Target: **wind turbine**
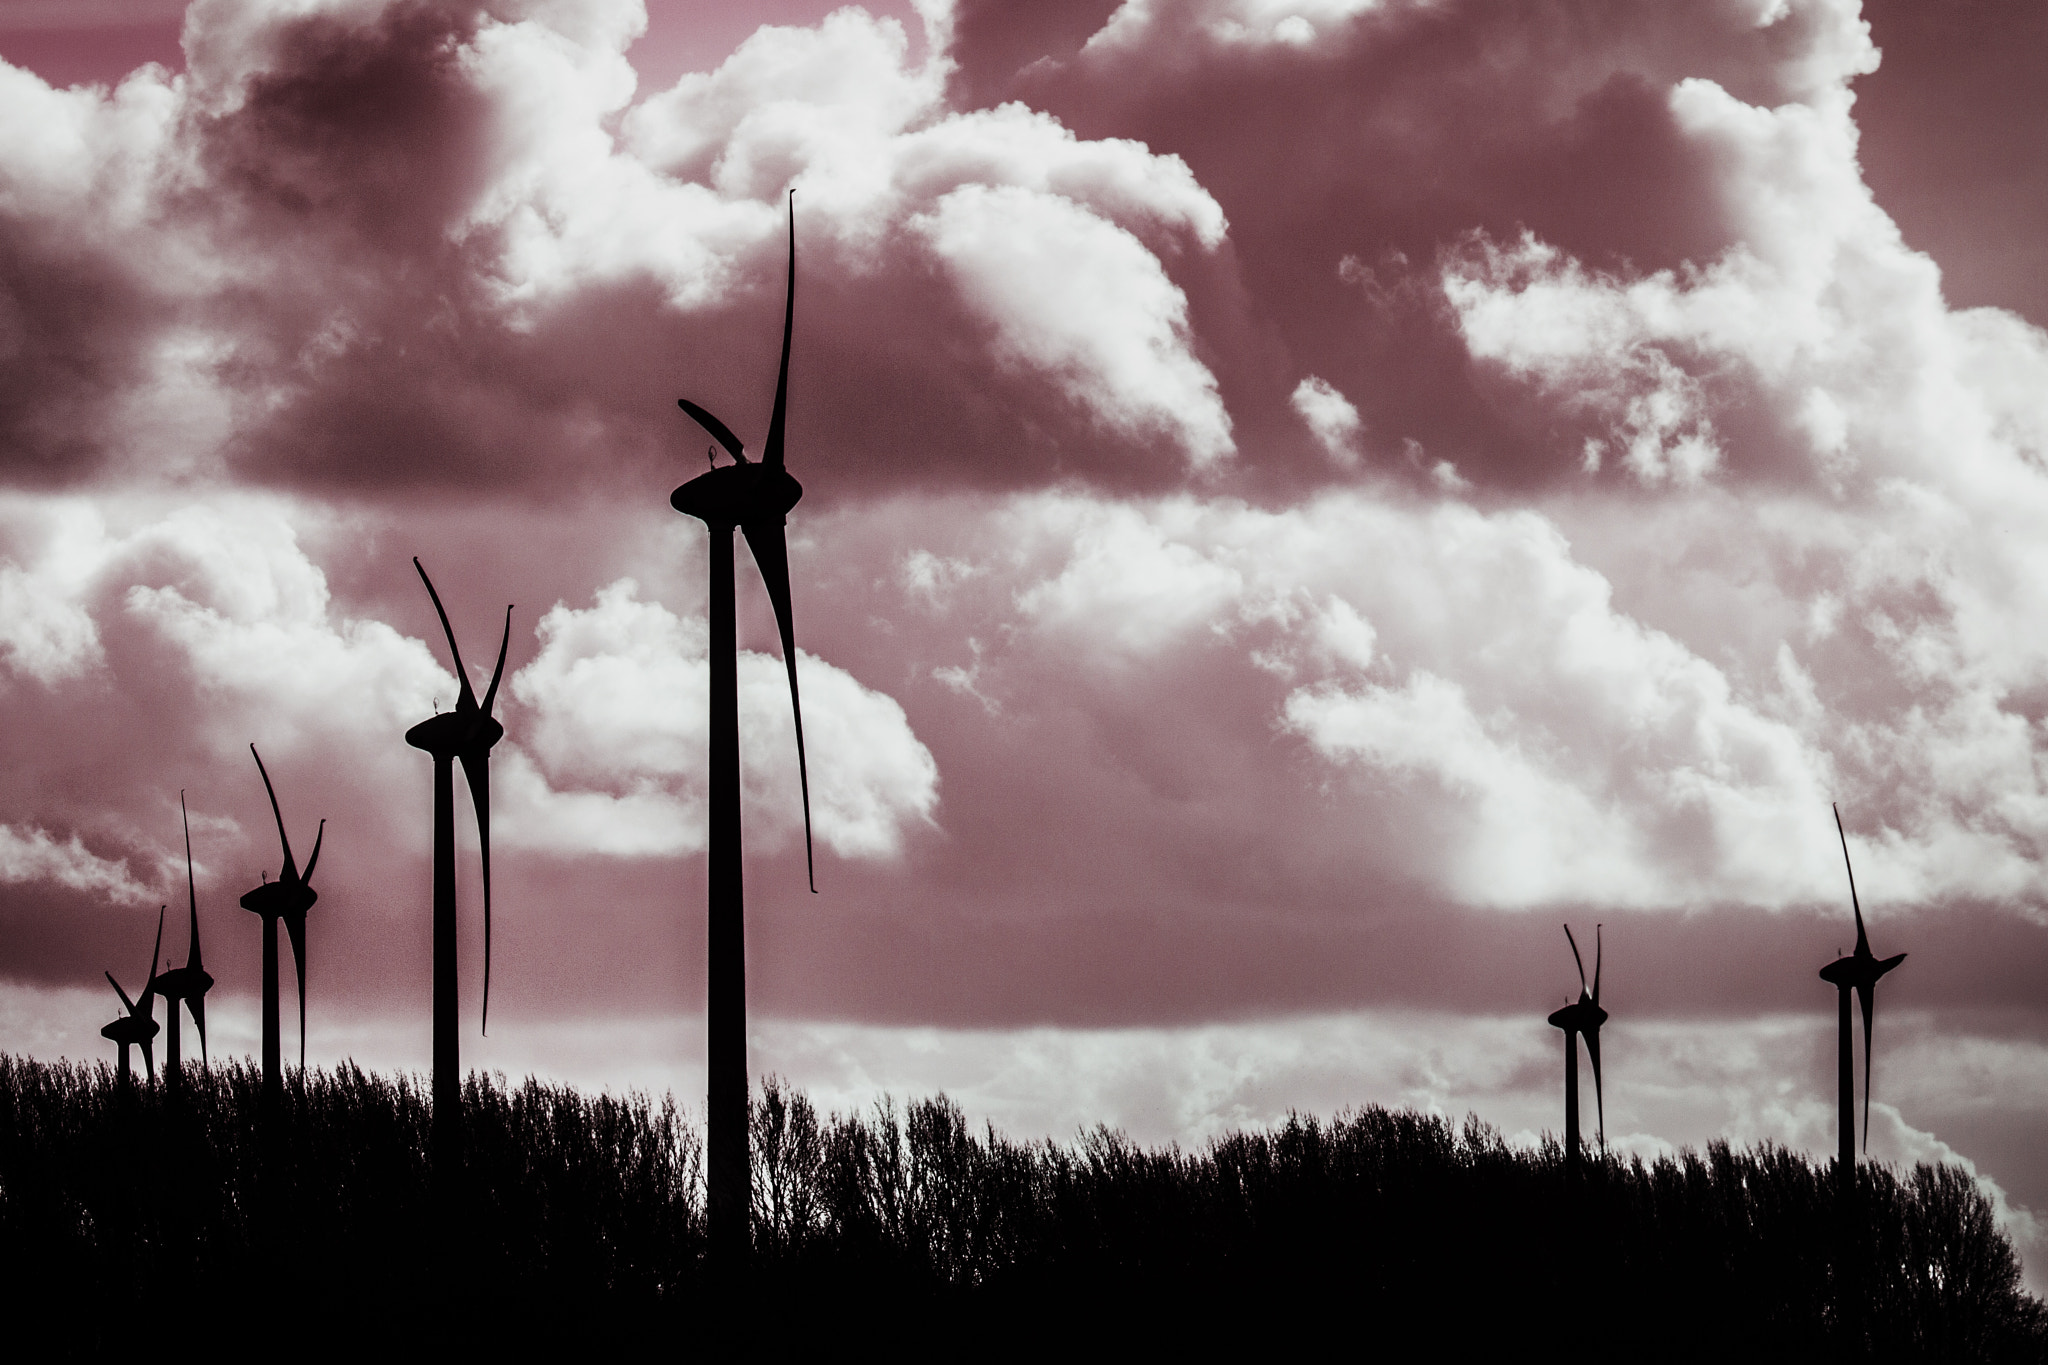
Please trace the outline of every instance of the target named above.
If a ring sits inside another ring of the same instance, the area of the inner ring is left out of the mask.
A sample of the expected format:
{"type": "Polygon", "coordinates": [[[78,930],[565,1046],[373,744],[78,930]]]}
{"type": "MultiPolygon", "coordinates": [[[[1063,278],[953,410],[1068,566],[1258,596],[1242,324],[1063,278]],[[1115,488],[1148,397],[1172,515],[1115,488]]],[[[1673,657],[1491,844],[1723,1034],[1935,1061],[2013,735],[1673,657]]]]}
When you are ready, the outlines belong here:
{"type": "Polygon", "coordinates": [[[324,838],[324,818],[320,823],[316,842],[303,875],[296,866],[274,790],[254,744],[250,746],[269,796],[283,851],[283,864],[278,883],[264,882],[241,897],[240,906],[262,917],[263,933],[262,1061],[264,1103],[274,1111],[282,1095],[277,926],[282,919],[291,941],[297,972],[300,1019],[301,1071],[304,1065],[305,1013],[305,916],[318,897],[310,884],[324,838]]]}
{"type": "Polygon", "coordinates": [[[102,1035],[119,1046],[117,1079],[124,1092],[131,1084],[130,1048],[136,1045],[141,1047],[150,1080],[154,1082],[153,1041],[160,1029],[153,1016],[158,984],[157,967],[161,946],[164,913],[161,909],[155,947],[152,952],[149,976],[139,997],[132,1002],[110,971],[105,973],[127,1013],[102,1027],[102,1035]]]}
{"type": "Polygon", "coordinates": [[[204,997],[215,982],[203,967],[189,831],[189,816],[185,809],[184,793],[181,789],[181,805],[188,865],[188,897],[190,909],[190,935],[187,960],[184,966],[160,972],[156,978],[156,992],[167,1000],[167,1022],[166,1073],[167,1093],[181,1094],[184,1083],[181,1066],[181,1037],[177,1006],[182,1001],[191,1013],[201,1043],[203,1064],[206,1056],[204,997]]]}
{"type": "Polygon", "coordinates": [[[482,1026],[487,1032],[491,937],[489,752],[505,731],[492,714],[509,647],[510,604],[494,675],[480,705],[474,693],[444,607],[417,556],[412,560],[432,599],[452,653],[460,691],[455,709],[420,722],[406,733],[407,743],[430,754],[434,761],[433,1014],[432,1068],[433,1112],[431,1142],[437,1169],[446,1175],[459,1154],[461,1083],[458,1037],[458,991],[452,764],[459,759],[470,789],[478,823],[484,896],[485,966],[482,1026]]]}
{"type": "Polygon", "coordinates": [[[733,464],[712,468],[673,491],[670,502],[678,512],[704,520],[709,531],[709,697],[708,984],[707,1227],[712,1255],[727,1266],[739,1264],[749,1245],[750,1168],[746,1044],[745,972],[733,530],[744,533],[773,604],[792,696],[806,832],[807,874],[815,894],[807,771],[798,687],[785,524],[786,516],[803,495],[801,485],[785,468],[784,438],[795,285],[794,195],[791,190],[785,316],[780,367],[768,433],[758,462],[748,461],[743,445],[726,424],[686,398],[678,404],[730,454],[733,464]]]}
{"type": "Polygon", "coordinates": [[[1839,1006],[1838,1076],[1840,1113],[1839,1123],[1838,1176],[1845,1192],[1853,1192],[1856,1145],[1850,991],[1854,989],[1861,1007],[1866,1065],[1864,1087],[1864,1144],[1867,1150],[1872,1029],[1874,1020],[1874,991],[1876,982],[1906,959],[1903,953],[1887,959],[1877,959],[1871,951],[1854,884],[1852,868],[1837,804],[1833,809],[1848,875],[1857,934],[1854,953],[1838,958],[1819,971],[1820,978],[1837,987],[1839,1006]]]}
{"type": "Polygon", "coordinates": [[[1609,1014],[1599,1005],[1600,976],[1604,949],[1600,940],[1601,926],[1596,925],[1596,969],[1591,989],[1587,988],[1582,959],[1568,925],[1564,928],[1582,981],[1579,999],[1548,1015],[1548,1022],[1565,1033],[1565,1068],[1566,1126],[1565,1154],[1567,1173],[1577,1173],[1581,1159],[1580,1140],[1577,1039],[1584,1034],[1595,1080],[1600,1142],[1604,1151],[1604,1107],[1598,1034],[1609,1014]]]}

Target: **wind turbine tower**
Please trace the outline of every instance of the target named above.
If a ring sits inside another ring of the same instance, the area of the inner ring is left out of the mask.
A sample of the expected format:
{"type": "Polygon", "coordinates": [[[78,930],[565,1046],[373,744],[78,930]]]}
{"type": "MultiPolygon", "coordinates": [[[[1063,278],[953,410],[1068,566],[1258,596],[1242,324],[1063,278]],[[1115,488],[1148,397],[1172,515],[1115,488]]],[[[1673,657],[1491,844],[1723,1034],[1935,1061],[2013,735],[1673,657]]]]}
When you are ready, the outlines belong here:
{"type": "Polygon", "coordinates": [[[789,250],[781,362],[768,433],[758,462],[748,460],[742,443],[720,419],[685,398],[678,404],[726,450],[734,463],[713,468],[674,490],[670,501],[676,511],[705,521],[709,534],[709,691],[708,990],[707,1219],[711,1256],[728,1271],[742,1263],[750,1245],[750,1171],[739,743],[737,707],[734,529],[744,533],[774,608],[792,696],[811,888],[815,894],[807,771],[798,687],[785,524],[803,489],[786,468],[784,444],[795,281],[793,190],[789,202],[789,250]]]}

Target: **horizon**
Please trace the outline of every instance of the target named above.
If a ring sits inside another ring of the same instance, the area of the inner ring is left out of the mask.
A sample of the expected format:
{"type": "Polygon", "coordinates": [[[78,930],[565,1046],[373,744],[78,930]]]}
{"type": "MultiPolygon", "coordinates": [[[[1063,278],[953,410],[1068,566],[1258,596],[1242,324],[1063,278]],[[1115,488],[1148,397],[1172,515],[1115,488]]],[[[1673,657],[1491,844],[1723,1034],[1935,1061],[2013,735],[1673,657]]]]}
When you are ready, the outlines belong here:
{"type": "Polygon", "coordinates": [[[788,457],[807,494],[788,522],[820,895],[806,893],[788,690],[768,598],[738,551],[751,1075],[780,1074],[826,1110],[939,1091],[1021,1140],[1108,1125],[1152,1145],[1373,1104],[1483,1119],[1519,1145],[1563,1128],[1554,1010],[1579,989],[1566,935],[1604,924],[1608,1146],[1622,1156],[1768,1141],[1824,1157],[1835,1145],[1833,992],[1815,973],[1856,937],[1830,803],[1839,802],[1874,951],[1909,956],[1879,990],[1870,1158],[1962,1162],[1990,1196],[2039,1296],[2048,1288],[2048,788],[2048,575],[2048,112],[2048,16],[2015,0],[1704,0],[1679,6],[1229,0],[702,3],[113,0],[78,11],[0,0],[0,279],[0,680],[11,715],[0,795],[0,1052],[112,1061],[98,1029],[141,980],[157,905],[184,898],[178,791],[189,793],[214,1057],[257,1051],[257,922],[233,901],[280,865],[256,744],[301,857],[329,821],[307,933],[307,1063],[421,1072],[428,1063],[429,768],[401,736],[457,693],[414,554],[432,574],[480,691],[505,604],[514,604],[494,799],[491,1034],[479,1036],[482,937],[474,823],[459,832],[464,1068],[703,1101],[705,533],[667,505],[709,443],[675,403],[700,399],[753,448],[766,430],[781,317],[782,192],[795,188],[798,266],[788,457]]]}

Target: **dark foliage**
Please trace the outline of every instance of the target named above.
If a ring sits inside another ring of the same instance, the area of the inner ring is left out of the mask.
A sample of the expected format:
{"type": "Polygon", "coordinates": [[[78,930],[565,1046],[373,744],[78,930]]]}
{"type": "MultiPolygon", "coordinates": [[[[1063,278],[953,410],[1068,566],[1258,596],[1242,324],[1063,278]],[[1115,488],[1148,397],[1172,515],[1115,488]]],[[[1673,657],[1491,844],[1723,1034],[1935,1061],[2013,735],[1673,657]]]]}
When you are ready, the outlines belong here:
{"type": "Polygon", "coordinates": [[[803,1095],[770,1079],[754,1104],[755,1258],[746,1287],[705,1281],[701,1137],[673,1105],[472,1077],[465,1089],[468,1166],[453,1187],[437,1190],[426,1164],[429,1101],[419,1084],[346,1067],[292,1078],[275,1124],[262,1123],[259,1075],[244,1063],[198,1071],[181,1109],[150,1086],[124,1096],[108,1069],[0,1057],[0,1256],[17,1323],[46,1316],[85,1354],[125,1353],[176,1312],[196,1312],[228,1354],[275,1348],[326,1357],[348,1350],[637,1345],[688,1356],[735,1330],[749,1347],[851,1344],[882,1318],[906,1340],[978,1344],[1003,1356],[1059,1349],[1282,1341],[1341,1330],[1348,1341],[1420,1340],[1460,1357],[1498,1351],[1543,1357],[1600,1339],[1596,1353],[1668,1360],[1830,1355],[1845,1344],[1837,1287],[1849,1286],[1861,1357],[1886,1360],[2048,1361],[2048,1313],[2020,1289],[2018,1261],[1974,1183],[1954,1167],[1866,1168],[1857,1215],[1864,1255],[1842,1262],[1830,1170],[1777,1147],[1737,1153],[1723,1144],[1653,1163],[1591,1162],[1582,1187],[1568,1188],[1559,1149],[1514,1150],[1485,1124],[1374,1109],[1222,1138],[1195,1152],[1144,1149],[1104,1128],[1065,1146],[974,1132],[946,1098],[821,1118],[803,1095]]]}

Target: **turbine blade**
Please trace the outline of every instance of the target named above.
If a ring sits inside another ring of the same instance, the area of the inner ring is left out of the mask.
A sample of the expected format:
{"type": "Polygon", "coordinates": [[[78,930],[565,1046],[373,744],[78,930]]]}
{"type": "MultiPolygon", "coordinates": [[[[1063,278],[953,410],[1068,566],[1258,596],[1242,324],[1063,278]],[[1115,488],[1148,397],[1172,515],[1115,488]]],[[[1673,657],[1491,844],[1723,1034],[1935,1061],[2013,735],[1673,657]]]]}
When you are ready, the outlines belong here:
{"type": "Polygon", "coordinates": [[[789,193],[788,263],[786,288],[785,321],[778,381],[769,430],[763,449],[763,464],[781,469],[785,463],[784,442],[787,389],[793,322],[795,279],[794,195],[792,188],[789,193]]]}
{"type": "Polygon", "coordinates": [[[510,620],[513,607],[508,603],[504,632],[501,642],[501,647],[494,673],[481,706],[485,716],[491,715],[505,665],[509,643],[510,620]]]}
{"type": "Polygon", "coordinates": [[[322,844],[324,840],[324,818],[320,821],[316,834],[316,842],[308,863],[302,875],[301,880],[303,884],[309,885],[319,858],[322,844]]]}
{"type": "Polygon", "coordinates": [[[454,634],[445,610],[431,581],[418,558],[414,557],[413,562],[432,599],[453,655],[459,686],[457,709],[475,708],[476,698],[461,658],[454,634]]]}
{"type": "Polygon", "coordinates": [[[1568,925],[1565,925],[1565,930],[1571,947],[1581,980],[1581,998],[1586,998],[1586,981],[1583,969],[1583,961],[1568,925]]]}
{"type": "Polygon", "coordinates": [[[105,975],[119,996],[128,1014],[133,1015],[137,1012],[135,1004],[121,987],[116,979],[112,977],[111,972],[107,971],[105,975]]]}
{"type": "Polygon", "coordinates": [[[1596,968],[1592,991],[1592,1000],[1595,1005],[1599,1003],[1601,975],[1604,953],[1604,946],[1602,942],[1602,925],[1596,922],[1596,968]]]}
{"type": "Polygon", "coordinates": [[[203,967],[203,961],[196,907],[196,885],[194,880],[193,863],[189,834],[189,817],[185,812],[184,793],[181,789],[181,814],[184,818],[184,828],[188,867],[188,895],[190,906],[190,937],[187,962],[187,967],[203,967]]]}
{"type": "Polygon", "coordinates": [[[1872,1070],[1872,1030],[1874,1019],[1874,985],[1864,984],[1857,987],[1863,1022],[1865,1059],[1866,1063],[1864,1089],[1865,1108],[1864,1121],[1864,1151],[1867,1156],[1870,1098],[1870,1085],[1872,1070]]]}
{"type": "Polygon", "coordinates": [[[737,463],[746,463],[743,444],[723,422],[704,408],[686,399],[678,399],[679,407],[689,415],[724,447],[737,463]]]}
{"type": "Polygon", "coordinates": [[[488,753],[476,755],[465,753],[460,758],[471,791],[478,822],[484,897],[485,945],[486,953],[482,1019],[482,1027],[487,1034],[489,997],[491,974],[491,920],[490,814],[488,753]]]}
{"type": "Polygon", "coordinates": [[[202,1066],[208,1065],[204,999],[203,993],[187,997],[187,1005],[200,1038],[202,1049],[202,1066]]]}
{"type": "Polygon", "coordinates": [[[161,944],[167,905],[160,907],[159,927],[157,933],[151,961],[151,968],[142,999],[151,1000],[156,992],[156,985],[161,957],[161,944]]]}
{"type": "Polygon", "coordinates": [[[808,792],[807,764],[799,695],[786,538],[784,522],[776,521],[745,524],[742,528],[761,573],[775,612],[792,698],[806,833],[807,875],[812,893],[816,892],[811,820],[808,792]]]}
{"type": "Polygon", "coordinates": [[[299,876],[273,786],[255,746],[251,743],[251,751],[256,760],[268,794],[279,833],[284,859],[284,869],[280,878],[289,881],[297,881],[299,876]]]}
{"type": "Polygon", "coordinates": [[[304,1070],[306,1000],[306,982],[305,915],[300,913],[283,916],[294,956],[297,975],[301,1051],[300,1070],[304,1070]]]}
{"type": "Polygon", "coordinates": [[[1584,1035],[1596,1089],[1596,1109],[1600,1146],[1605,1150],[1604,1129],[1604,1095],[1602,1085],[1602,1071],[1600,1055],[1598,1029],[1594,1028],[1585,1031],[1584,1035]]]}
{"type": "Polygon", "coordinates": [[[153,1037],[146,1037],[139,1043],[144,1055],[147,1073],[151,1082],[156,1081],[153,1058],[153,1037]]]}
{"type": "Polygon", "coordinates": [[[1857,930],[1857,955],[1869,955],[1866,930],[1860,912],[1860,903],[1857,897],[1853,875],[1853,869],[1846,843],[1846,837],[1839,814],[1838,804],[1831,804],[1838,828],[1838,834],[1844,854],[1857,930]]]}

